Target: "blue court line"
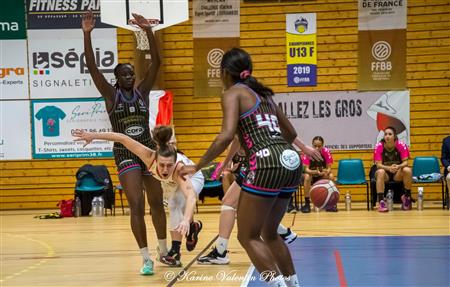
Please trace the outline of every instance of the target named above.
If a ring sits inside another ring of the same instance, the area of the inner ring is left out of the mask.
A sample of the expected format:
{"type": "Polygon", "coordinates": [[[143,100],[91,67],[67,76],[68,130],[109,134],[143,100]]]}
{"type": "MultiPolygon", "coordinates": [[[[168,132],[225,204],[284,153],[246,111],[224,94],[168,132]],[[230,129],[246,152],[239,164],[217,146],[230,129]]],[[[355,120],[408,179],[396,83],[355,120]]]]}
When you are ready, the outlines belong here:
{"type": "MultiPolygon", "coordinates": [[[[375,237],[325,237],[299,238],[289,246],[297,273],[302,287],[317,286],[343,286],[339,275],[336,252],[340,255],[342,274],[348,286],[381,286],[385,287],[404,286],[421,286],[446,287],[450,286],[450,236],[379,236],[375,237]]],[[[259,280],[259,273],[255,270],[251,274],[255,279],[241,285],[250,287],[267,286],[264,282],[259,280]]]]}

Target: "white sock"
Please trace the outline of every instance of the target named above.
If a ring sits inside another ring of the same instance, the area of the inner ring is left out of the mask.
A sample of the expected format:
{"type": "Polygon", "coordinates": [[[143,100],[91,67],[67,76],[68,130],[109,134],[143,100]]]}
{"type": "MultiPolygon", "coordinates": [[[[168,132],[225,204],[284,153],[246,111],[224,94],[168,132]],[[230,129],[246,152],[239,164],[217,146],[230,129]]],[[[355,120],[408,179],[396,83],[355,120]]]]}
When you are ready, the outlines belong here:
{"type": "Polygon", "coordinates": [[[227,250],[228,243],[229,239],[225,239],[225,238],[219,236],[216,242],[216,248],[219,253],[222,254],[227,250]]]}
{"type": "Polygon", "coordinates": [[[151,261],[150,253],[149,252],[148,247],[143,247],[145,248],[140,248],[140,252],[145,262],[146,261],[151,261]]]}
{"type": "Polygon", "coordinates": [[[268,286],[275,287],[287,287],[283,278],[283,275],[279,275],[272,280],[268,282],[267,281],[268,286]]]}
{"type": "Polygon", "coordinates": [[[285,281],[286,286],[291,287],[298,287],[300,286],[299,281],[297,275],[298,274],[294,274],[289,276],[288,276],[286,280],[285,281]]]}
{"type": "Polygon", "coordinates": [[[288,233],[288,229],[283,225],[280,223],[277,229],[277,233],[280,234],[284,234],[288,233]]]}
{"type": "Polygon", "coordinates": [[[161,255],[167,255],[168,251],[167,246],[167,239],[158,239],[158,241],[159,251],[161,255]]]}

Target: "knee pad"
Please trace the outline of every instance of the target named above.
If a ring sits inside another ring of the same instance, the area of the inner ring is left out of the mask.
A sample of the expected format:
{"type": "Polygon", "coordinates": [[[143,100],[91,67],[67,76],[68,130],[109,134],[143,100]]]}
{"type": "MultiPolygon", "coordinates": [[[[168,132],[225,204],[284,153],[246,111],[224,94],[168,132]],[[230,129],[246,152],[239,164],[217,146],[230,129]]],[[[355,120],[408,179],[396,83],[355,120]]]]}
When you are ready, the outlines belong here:
{"type": "Polygon", "coordinates": [[[233,210],[231,211],[236,211],[235,208],[231,207],[233,206],[225,205],[225,204],[221,206],[221,211],[229,211],[233,210]]]}

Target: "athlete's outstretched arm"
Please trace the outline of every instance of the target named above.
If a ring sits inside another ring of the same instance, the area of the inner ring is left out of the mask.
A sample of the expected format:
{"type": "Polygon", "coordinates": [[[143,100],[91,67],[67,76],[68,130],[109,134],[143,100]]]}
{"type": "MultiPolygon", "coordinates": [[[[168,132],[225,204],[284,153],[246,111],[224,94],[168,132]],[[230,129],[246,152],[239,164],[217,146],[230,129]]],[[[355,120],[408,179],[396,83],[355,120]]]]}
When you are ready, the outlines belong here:
{"type": "Polygon", "coordinates": [[[239,119],[239,95],[236,91],[228,90],[222,97],[222,110],[223,112],[222,129],[221,133],[217,136],[207,151],[203,156],[200,161],[196,166],[196,170],[198,170],[205,166],[222,153],[232,141],[234,138],[239,119]]]}
{"type": "Polygon", "coordinates": [[[220,168],[219,169],[218,175],[222,174],[223,170],[224,170],[228,167],[234,156],[239,150],[241,146],[239,140],[240,139],[236,136],[235,136],[230,146],[227,154],[220,168]]]}
{"type": "Polygon", "coordinates": [[[138,142],[126,135],[119,133],[108,132],[104,133],[99,133],[87,132],[83,130],[75,130],[72,135],[77,138],[73,139],[76,141],[86,141],[85,146],[90,143],[95,139],[112,141],[114,142],[118,142],[124,145],[128,150],[132,152],[136,155],[149,167],[150,167],[155,157],[155,151],[138,142]]]}
{"type": "Polygon", "coordinates": [[[151,22],[142,16],[138,14],[133,14],[134,19],[131,22],[136,25],[137,25],[146,32],[150,48],[151,59],[151,63],[146,72],[144,79],[139,83],[138,88],[144,98],[148,101],[149,94],[156,80],[161,63],[160,55],[156,40],[151,27],[151,22]]]}
{"type": "Polygon", "coordinates": [[[91,33],[95,26],[95,19],[92,11],[87,11],[82,18],[82,28],[84,36],[84,50],[86,59],[86,63],[87,67],[95,85],[102,96],[105,100],[107,110],[110,111],[114,103],[115,95],[115,90],[113,86],[109,84],[103,75],[99,70],[96,64],[91,40],[91,33]]]}
{"type": "Polygon", "coordinates": [[[190,178],[188,177],[185,179],[177,174],[180,166],[177,168],[175,179],[184,195],[186,198],[186,204],[185,208],[183,221],[174,229],[183,235],[187,235],[189,232],[190,223],[193,216],[196,202],[196,195],[194,191],[192,183],[190,178]]]}

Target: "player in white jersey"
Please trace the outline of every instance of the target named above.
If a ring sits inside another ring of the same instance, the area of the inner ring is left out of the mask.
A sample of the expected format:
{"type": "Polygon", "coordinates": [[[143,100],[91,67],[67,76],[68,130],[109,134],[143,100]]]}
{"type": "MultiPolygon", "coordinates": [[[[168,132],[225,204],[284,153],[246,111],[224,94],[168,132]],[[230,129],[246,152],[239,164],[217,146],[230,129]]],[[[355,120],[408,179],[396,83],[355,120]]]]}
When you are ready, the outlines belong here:
{"type": "Polygon", "coordinates": [[[203,188],[204,182],[204,177],[200,171],[189,177],[181,177],[178,173],[179,169],[184,165],[189,165],[194,163],[183,154],[178,152],[174,146],[169,143],[172,137],[173,132],[171,127],[167,126],[158,126],[152,131],[154,139],[157,143],[156,151],[142,144],[123,134],[117,133],[93,133],[80,130],[75,131],[73,135],[76,137],[75,141],[84,141],[88,144],[96,139],[103,140],[107,140],[121,143],[129,150],[139,157],[146,165],[153,177],[160,181],[164,192],[164,196],[168,201],[170,228],[172,240],[172,246],[167,255],[160,254],[158,260],[165,264],[172,266],[181,266],[180,257],[180,247],[183,235],[186,235],[186,247],[188,251],[192,251],[196,246],[198,239],[198,234],[202,227],[202,222],[193,221],[193,215],[196,203],[197,197],[203,188]]]}

